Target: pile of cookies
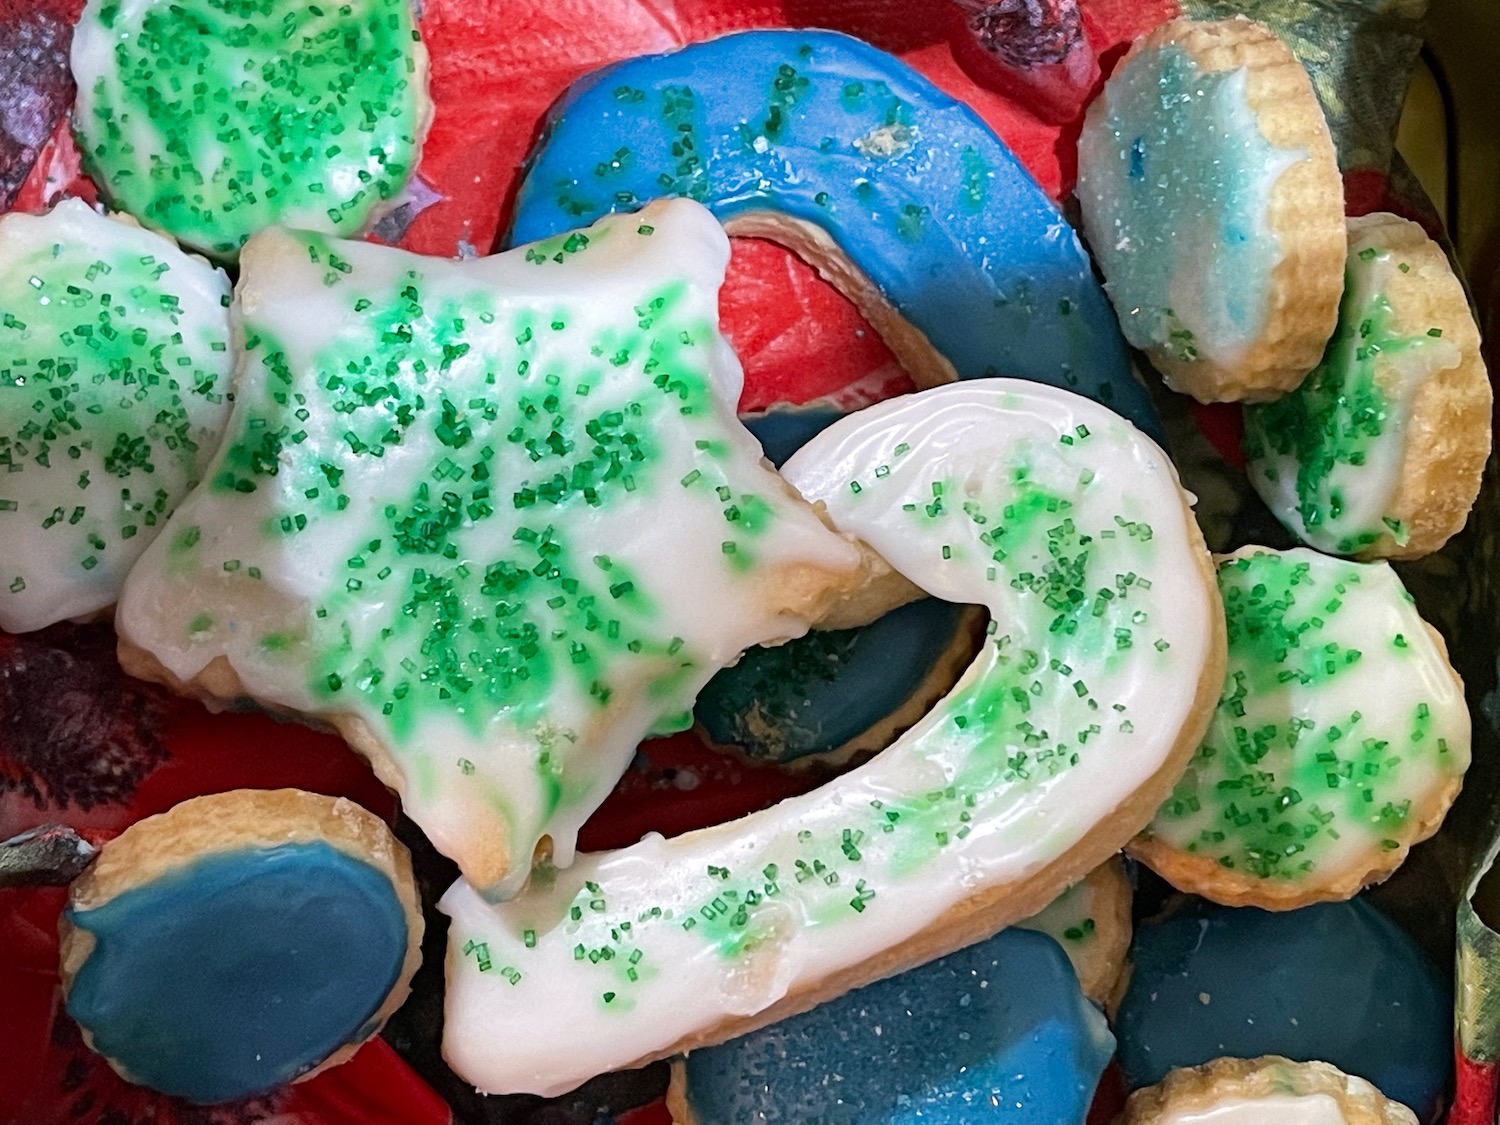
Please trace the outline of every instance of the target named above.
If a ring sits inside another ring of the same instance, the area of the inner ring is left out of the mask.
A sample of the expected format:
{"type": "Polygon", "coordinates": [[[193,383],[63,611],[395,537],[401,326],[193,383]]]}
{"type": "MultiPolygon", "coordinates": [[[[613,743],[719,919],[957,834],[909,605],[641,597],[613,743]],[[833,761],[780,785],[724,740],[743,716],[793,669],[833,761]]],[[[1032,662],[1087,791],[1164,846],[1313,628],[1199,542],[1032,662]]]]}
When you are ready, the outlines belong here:
{"type": "MultiPolygon", "coordinates": [[[[1464,525],[1490,445],[1490,386],[1461,284],[1420,226],[1388,214],[1346,220],[1335,150],[1308,77],[1284,43],[1251,20],[1170,21],[1134,44],[1087,111],[1078,148],[1083,240],[983,119],[888,53],[833,31],[750,31],[616,64],[582,79],[553,107],[527,164],[505,252],[454,262],[353,238],[400,201],[429,121],[425,52],[404,0],[301,8],[89,1],[73,45],[79,145],[114,215],[73,200],[0,222],[0,626],[12,633],[112,613],[123,669],[219,708],[253,706],[339,732],[461,874],[436,906],[449,917],[444,1058],[482,1092],[560,1094],[601,1073],[671,1057],[676,1121],[973,1119],[1082,1121],[1118,1045],[1131,1125],[1282,1120],[1327,1125],[1429,1119],[1444,1097],[1447,1012],[1412,941],[1357,899],[1440,827],[1470,760],[1463,684],[1387,562],[1435,552],[1464,525]],[[920,389],[872,406],[831,400],[738,417],[744,374],[717,321],[732,234],[790,246],[860,307],[920,389]],[[1336,968],[1359,964],[1413,990],[1379,1044],[1423,1066],[1384,1067],[1368,1036],[1340,1046],[1331,1020],[1308,1019],[1307,1047],[1237,1040],[1213,1063],[1157,1025],[1179,977],[1209,1006],[1223,969],[1259,951],[1285,957],[1320,910],[1340,937],[1299,958],[1333,1007],[1361,994],[1336,968]],[[647,738],[696,725],[727,751],[824,776],[821,787],[724,825],[582,855],[576,838],[647,738]],[[1248,479],[1303,548],[1209,554],[1128,343],[1178,392],[1243,406],[1248,479]],[[1134,938],[1126,853],[1190,895],[1134,938]],[[1188,959],[1166,953],[1183,924],[1201,936],[1188,959]]],[[[344,1061],[403,1002],[418,961],[424,922],[408,858],[383,823],[349,802],[293,791],[243,791],[192,800],[115,838],[71,890],[61,966],[69,1014],[126,1078],[198,1103],[247,1097],[344,1061]]]]}

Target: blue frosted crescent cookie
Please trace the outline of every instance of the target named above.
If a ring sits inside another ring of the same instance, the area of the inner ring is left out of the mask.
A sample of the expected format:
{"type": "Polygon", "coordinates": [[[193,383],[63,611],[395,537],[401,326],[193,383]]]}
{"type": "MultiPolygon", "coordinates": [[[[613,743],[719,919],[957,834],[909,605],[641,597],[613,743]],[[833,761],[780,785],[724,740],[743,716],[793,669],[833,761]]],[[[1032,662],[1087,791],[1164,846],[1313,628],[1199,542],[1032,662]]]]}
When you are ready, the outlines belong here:
{"type": "Polygon", "coordinates": [[[685,195],[705,203],[732,233],[771,238],[803,256],[856,303],[920,386],[989,375],[1021,376],[1073,390],[1111,406],[1153,434],[1161,432],[1144,390],[1135,380],[1113,315],[1079,241],[1051,200],[982,120],[894,57],[849,37],[827,31],[742,32],[666,54],[628,60],[583,77],[550,111],[517,199],[510,244],[547,237],[663,195],[685,195]]]}
{"type": "Polygon", "coordinates": [[[1250,1057],[1273,1054],[1297,1060],[1323,1060],[1373,1083],[1385,1095],[1431,1121],[1446,1093],[1452,1070],[1451,985],[1402,929],[1363,900],[1317,905],[1286,913],[1221,907],[1190,899],[1168,914],[1138,925],[1132,948],[1133,975],[1113,1021],[1120,1040],[1119,1061],[1132,1088],[1158,1083],[1174,1068],[1200,1065],[1221,1056],[1250,1057]]]}
{"type": "Polygon", "coordinates": [[[1253,1059],[1221,1058],[1202,1066],[1171,1072],[1160,1085],[1133,1093],[1116,1125],[1418,1125],[1410,1109],[1385,1097],[1368,1082],[1321,1061],[1297,1062],[1274,1056],[1253,1059]]]}
{"type": "Polygon", "coordinates": [[[126,1079],[196,1103],[225,1102],[261,1093],[348,1059],[404,1000],[417,963],[423,926],[408,856],[379,819],[351,802],[293,790],[238,791],[193,799],[133,826],[105,847],[94,866],[74,884],[62,924],[62,973],[68,1010],[92,1046],[126,1079]]]}
{"type": "Polygon", "coordinates": [[[1089,111],[1079,143],[1079,196],[1086,233],[1128,341],[1145,351],[1173,387],[1204,401],[1264,400],[1296,387],[1317,362],[1336,324],[1345,253],[1342,183],[1329,130],[1307,74],[1290,50],[1263,25],[1241,18],[1216,22],[1170,21],[1136,42],[1089,111]]]}
{"type": "Polygon", "coordinates": [[[1071,966],[1056,942],[1040,934],[1012,928],[984,942],[727,1043],[692,1052],[676,1071],[669,1100],[677,1125],[741,1125],[746,1122],[887,1125],[921,1120],[936,1125],[967,1125],[982,1106],[983,1120],[1011,1125],[1047,1125],[1083,1121],[1099,1078],[1113,1053],[1114,1041],[1101,1014],[1082,994],[1071,966]]]}

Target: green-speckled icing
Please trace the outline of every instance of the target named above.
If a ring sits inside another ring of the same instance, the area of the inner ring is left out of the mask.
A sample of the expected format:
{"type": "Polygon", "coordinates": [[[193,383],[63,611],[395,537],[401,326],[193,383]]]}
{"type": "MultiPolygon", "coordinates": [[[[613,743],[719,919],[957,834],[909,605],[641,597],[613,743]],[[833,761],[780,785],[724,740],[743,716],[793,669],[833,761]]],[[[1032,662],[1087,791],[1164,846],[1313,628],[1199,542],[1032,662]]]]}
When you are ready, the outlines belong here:
{"type": "Polygon", "coordinates": [[[43,217],[15,213],[0,220],[0,628],[16,633],[98,611],[113,603],[130,568],[205,469],[227,422],[230,401],[229,284],[222,272],[182,252],[159,234],[99,215],[80,200],[67,200],[43,217]]]}
{"type": "Polygon", "coordinates": [[[1274,402],[1245,406],[1244,444],[1250,481],[1281,522],[1307,544],[1329,553],[1354,554],[1388,537],[1404,545],[1407,533],[1390,512],[1406,455],[1406,432],[1415,395],[1430,377],[1461,362],[1460,349],[1433,326],[1407,336],[1393,329],[1393,309],[1385,293],[1390,277],[1407,266],[1396,254],[1380,245],[1378,232],[1352,233],[1346,269],[1346,284],[1337,331],[1320,363],[1297,390],[1274,402]]]}
{"type": "Polygon", "coordinates": [[[569,861],[577,828],[610,790],[647,732],[681,726],[702,683],[747,647],[803,632],[807,622],[770,603],[782,567],[852,571],[858,554],[785,489],[734,415],[741,371],[716,328],[716,295],[728,254],[728,239],[703,207],[677,201],[492,258],[456,263],[308,233],[264,232],[246,247],[236,309],[246,344],[237,403],[224,444],[205,478],[131,577],[116,619],[122,634],[186,680],[217,658],[229,660],[250,695],[302,713],[358,718],[390,760],[374,762],[402,793],[404,809],[488,894],[511,894],[526,880],[534,848],[545,834],[559,863],[569,861]]]}
{"type": "Polygon", "coordinates": [[[1205,72],[1178,46],[1137,53],[1114,75],[1091,112],[1079,143],[1079,194],[1091,243],[1126,337],[1136,348],[1162,350],[1181,362],[1203,358],[1229,363],[1260,334],[1265,320],[1272,272],[1282,256],[1279,240],[1267,223],[1267,209],[1277,177],[1307,154],[1272,147],[1261,134],[1246,97],[1246,71],[1205,72]]]}
{"type": "Polygon", "coordinates": [[[1431,815],[1435,796],[1468,768],[1471,726],[1460,686],[1393,571],[1384,563],[1356,564],[1302,549],[1279,553],[1249,548],[1221,564],[1218,575],[1228,625],[1229,661],[1225,690],[1208,733],[1185,774],[1147,831],[1186,852],[1211,858],[1228,870],[1262,880],[1324,882],[1368,870],[1371,855],[1408,846],[1420,818],[1431,815]]]}
{"type": "Polygon", "coordinates": [[[270,0],[89,0],[73,38],[72,64],[79,91],[74,121],[86,166],[119,207],[199,250],[231,260],[249,235],[274,223],[348,236],[359,230],[379,207],[398,193],[415,167],[426,114],[425,59],[408,0],[332,0],[324,4],[270,0]]]}
{"type": "MultiPolygon", "coordinates": [[[[1218,606],[1198,574],[1204,558],[1170,463],[1141,433],[1097,403],[1036,383],[1000,379],[951,384],[855,412],[817,436],[784,465],[783,474],[804,496],[824,503],[830,519],[938,598],[984,605],[993,622],[988,641],[953,691],[874,760],[810,793],[716,828],[579,858],[496,907],[459,882],[441,901],[450,918],[444,1056],[462,1077],[489,1092],[560,1092],[597,1073],[650,1057],[830,978],[846,980],[977,895],[1036,873],[1088,838],[1107,853],[1119,804],[1164,768],[1201,692],[1201,671],[1213,653],[1218,606]]],[[[998,907],[985,920],[996,927],[1020,919],[998,907]]]]}

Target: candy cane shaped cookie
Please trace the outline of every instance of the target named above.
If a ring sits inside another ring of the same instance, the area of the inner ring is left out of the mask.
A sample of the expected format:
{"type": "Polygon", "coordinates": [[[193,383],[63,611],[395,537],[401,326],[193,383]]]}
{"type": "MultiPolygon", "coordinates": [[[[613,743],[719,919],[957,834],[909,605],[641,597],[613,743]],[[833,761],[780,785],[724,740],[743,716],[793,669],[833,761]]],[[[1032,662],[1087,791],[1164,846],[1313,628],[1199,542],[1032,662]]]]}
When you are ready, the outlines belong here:
{"type": "Polygon", "coordinates": [[[595,1074],[725,1039],[968,944],[1035,912],[1115,851],[1150,815],[1182,770],[1213,709],[1224,669],[1223,622],[1208,557],[1169,459],[1119,416],[1072,393],[1018,380],[989,380],[943,387],[881,404],[836,423],[788,462],[783,473],[808,498],[824,502],[829,517],[935,596],[985,605],[994,620],[987,644],[954,690],[880,756],[815,791],[737,821],[667,840],[655,835],[617,852],[582,856],[567,870],[544,873],[513,901],[494,907],[461,881],[440,902],[450,917],[445,1055],[457,1072],[483,1090],[560,1093],[595,1074]]]}

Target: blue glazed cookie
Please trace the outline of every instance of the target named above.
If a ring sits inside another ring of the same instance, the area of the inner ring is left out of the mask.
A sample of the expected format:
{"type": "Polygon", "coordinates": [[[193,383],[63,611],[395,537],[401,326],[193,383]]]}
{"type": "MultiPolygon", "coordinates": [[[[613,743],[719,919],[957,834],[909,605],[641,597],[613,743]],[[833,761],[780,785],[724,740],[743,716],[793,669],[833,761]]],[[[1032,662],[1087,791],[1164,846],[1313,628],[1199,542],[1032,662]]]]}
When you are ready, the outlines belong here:
{"type": "Polygon", "coordinates": [[[380,820],[349,802],[293,790],[239,791],[194,799],[135,825],[106,846],[93,868],[73,886],[63,921],[62,968],[68,1010],[91,1045],[126,1079],[199,1104],[224,1102],[256,1095],[343,1061],[376,1032],[405,997],[419,958],[422,924],[408,857],[380,820]]]}
{"type": "Polygon", "coordinates": [[[854,301],[920,385],[992,375],[1023,377],[1070,389],[1111,406],[1154,435],[1161,432],[1145,391],[1134,379],[1118,326],[1078,239],[1050,199],[981,119],[900,61],[853,38],[823,31],[752,31],[610,66],[579,80],[550,111],[518,195],[509,245],[545,238],[662,195],[686,195],[707,205],[731,233],[771,238],[801,254],[854,301]]]}
{"type": "Polygon", "coordinates": [[[1042,934],[1012,928],[987,941],[730,1042],[691,1053],[675,1074],[669,1101],[678,1125],[738,1125],[755,1122],[963,1125],[980,1120],[1017,1125],[1053,1125],[1082,1122],[1115,1044],[1102,1016],[1082,995],[1071,965],[1056,942],[1042,934]]]}
{"type": "Polygon", "coordinates": [[[1431,1120],[1443,1098],[1451,1076],[1451,985],[1403,930],[1363,900],[1316,905],[1278,914],[1254,908],[1225,908],[1189,898],[1178,909],[1139,926],[1132,946],[1133,976],[1115,1017],[1122,1067],[1132,1088],[1156,1084],[1175,1068],[1200,1065],[1218,1057],[1282,1056],[1296,1061],[1323,1060],[1375,1084],[1387,1097],[1412,1108],[1423,1120],[1431,1120]]]}

